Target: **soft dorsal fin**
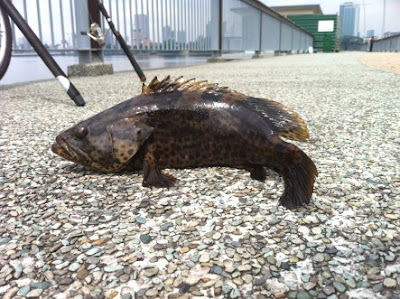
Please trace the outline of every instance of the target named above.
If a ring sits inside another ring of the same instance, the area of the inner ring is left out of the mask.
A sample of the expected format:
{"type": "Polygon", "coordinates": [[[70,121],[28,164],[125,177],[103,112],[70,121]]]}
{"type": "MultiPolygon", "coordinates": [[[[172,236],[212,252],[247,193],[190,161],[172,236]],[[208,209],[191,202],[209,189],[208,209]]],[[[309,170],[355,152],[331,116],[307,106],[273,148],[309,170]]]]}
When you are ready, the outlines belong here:
{"type": "Polygon", "coordinates": [[[309,138],[309,134],[307,126],[303,120],[298,113],[282,104],[272,100],[249,97],[246,101],[252,108],[254,110],[260,113],[273,126],[273,130],[281,136],[292,140],[303,141],[307,140],[309,138]]]}
{"type": "Polygon", "coordinates": [[[272,127],[273,130],[279,135],[286,138],[294,140],[303,141],[307,140],[309,137],[308,129],[303,119],[296,112],[280,103],[272,100],[255,98],[240,93],[232,90],[226,87],[221,87],[214,83],[210,83],[205,80],[201,81],[197,81],[193,78],[185,81],[182,76],[175,79],[172,79],[168,76],[160,81],[155,76],[147,86],[143,83],[142,90],[142,94],[156,94],[167,93],[175,91],[185,91],[189,92],[194,91],[205,92],[219,94],[233,94],[236,96],[230,98],[247,105],[253,111],[262,115],[272,127]]]}

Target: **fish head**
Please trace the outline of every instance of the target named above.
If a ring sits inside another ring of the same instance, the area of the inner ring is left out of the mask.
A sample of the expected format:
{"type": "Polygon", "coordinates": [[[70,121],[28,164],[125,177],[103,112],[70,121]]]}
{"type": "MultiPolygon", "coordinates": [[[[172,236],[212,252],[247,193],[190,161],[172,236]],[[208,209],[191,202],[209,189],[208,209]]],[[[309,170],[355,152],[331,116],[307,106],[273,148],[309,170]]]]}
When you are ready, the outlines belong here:
{"type": "Polygon", "coordinates": [[[133,118],[125,118],[105,123],[99,119],[98,121],[91,119],[79,123],[73,127],[61,133],[56,137],[56,141],[52,146],[52,151],[57,154],[66,159],[101,172],[114,172],[123,169],[135,155],[147,139],[152,134],[152,128],[141,122],[139,118],[131,117],[133,118]]]}

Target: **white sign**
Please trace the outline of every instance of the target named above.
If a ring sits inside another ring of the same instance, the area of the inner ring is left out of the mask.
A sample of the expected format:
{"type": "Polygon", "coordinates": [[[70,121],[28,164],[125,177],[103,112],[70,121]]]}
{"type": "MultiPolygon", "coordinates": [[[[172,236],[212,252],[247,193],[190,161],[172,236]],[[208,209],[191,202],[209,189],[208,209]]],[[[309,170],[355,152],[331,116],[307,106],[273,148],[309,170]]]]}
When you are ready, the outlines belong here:
{"type": "Polygon", "coordinates": [[[322,21],[318,21],[318,32],[333,32],[334,30],[334,20],[320,20],[322,21]]]}

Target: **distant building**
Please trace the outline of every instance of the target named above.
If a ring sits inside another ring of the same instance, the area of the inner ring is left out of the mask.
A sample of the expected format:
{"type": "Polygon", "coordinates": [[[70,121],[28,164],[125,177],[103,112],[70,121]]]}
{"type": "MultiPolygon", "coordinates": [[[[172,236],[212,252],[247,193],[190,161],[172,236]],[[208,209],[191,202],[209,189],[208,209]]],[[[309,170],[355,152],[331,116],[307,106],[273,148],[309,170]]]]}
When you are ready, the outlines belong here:
{"type": "Polygon", "coordinates": [[[331,52],[339,51],[339,40],[338,17],[337,15],[324,15],[319,4],[313,4],[311,5],[302,5],[280,6],[272,6],[271,8],[280,14],[286,17],[297,25],[313,35],[313,48],[318,51],[331,52]]]}
{"type": "Polygon", "coordinates": [[[169,26],[167,25],[162,28],[162,37],[163,41],[174,40],[175,40],[175,31],[169,26]]]}
{"type": "Polygon", "coordinates": [[[24,35],[23,37],[19,37],[17,40],[17,47],[22,50],[28,50],[32,49],[32,47],[30,43],[28,41],[24,35]]]}
{"type": "Polygon", "coordinates": [[[338,15],[334,15],[330,14],[326,15],[321,15],[307,14],[305,15],[288,15],[287,18],[308,32],[313,35],[313,48],[318,51],[325,52],[335,52],[339,51],[340,47],[340,33],[338,25],[339,21],[338,15]]]}
{"type": "Polygon", "coordinates": [[[280,14],[285,16],[285,17],[289,15],[322,15],[323,13],[320,6],[321,5],[315,4],[311,5],[303,5],[283,6],[275,6],[269,7],[274,10],[280,14]]]}
{"type": "Polygon", "coordinates": [[[340,15],[341,33],[341,37],[348,36],[355,36],[356,28],[356,24],[358,24],[359,11],[359,7],[358,5],[353,3],[354,2],[345,2],[344,4],[340,5],[340,15]]]}
{"type": "Polygon", "coordinates": [[[178,31],[177,34],[177,39],[178,43],[185,44],[187,41],[186,36],[186,32],[184,31],[178,31]]]}
{"type": "Polygon", "coordinates": [[[370,30],[368,30],[366,36],[366,38],[370,38],[375,35],[374,32],[374,30],[372,29],[370,30]]]}
{"type": "Polygon", "coordinates": [[[149,18],[147,15],[141,14],[136,14],[134,20],[135,20],[135,24],[133,30],[132,28],[132,33],[133,39],[132,43],[134,46],[138,46],[143,45],[148,46],[149,42],[149,18]]]}
{"type": "Polygon", "coordinates": [[[114,37],[113,34],[105,34],[105,47],[109,49],[115,47],[113,46],[117,46],[116,45],[115,41],[113,45],[113,38],[114,37]]]}
{"type": "Polygon", "coordinates": [[[385,32],[383,35],[383,37],[388,37],[396,35],[400,35],[400,32],[385,32]]]}

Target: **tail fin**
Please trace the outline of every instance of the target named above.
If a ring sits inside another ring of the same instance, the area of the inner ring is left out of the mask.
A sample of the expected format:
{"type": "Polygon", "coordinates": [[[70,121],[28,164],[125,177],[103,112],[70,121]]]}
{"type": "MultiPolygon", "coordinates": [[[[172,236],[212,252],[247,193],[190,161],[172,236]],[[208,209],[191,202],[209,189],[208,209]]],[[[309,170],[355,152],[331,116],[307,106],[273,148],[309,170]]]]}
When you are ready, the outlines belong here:
{"type": "Polygon", "coordinates": [[[300,206],[309,203],[312,196],[314,183],[318,173],[316,166],[310,158],[300,149],[297,146],[281,141],[277,147],[279,149],[277,153],[276,161],[280,161],[278,166],[273,168],[284,178],[285,189],[283,194],[279,200],[279,204],[287,208],[291,208],[300,206]]]}

